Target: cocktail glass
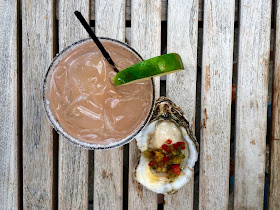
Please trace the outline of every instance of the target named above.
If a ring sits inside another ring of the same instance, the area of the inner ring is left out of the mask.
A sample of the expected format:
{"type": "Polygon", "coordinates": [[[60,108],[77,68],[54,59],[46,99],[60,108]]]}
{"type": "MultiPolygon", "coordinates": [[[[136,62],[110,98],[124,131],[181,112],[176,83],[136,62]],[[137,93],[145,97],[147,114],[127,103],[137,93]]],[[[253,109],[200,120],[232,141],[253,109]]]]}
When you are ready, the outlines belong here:
{"type": "MultiPolygon", "coordinates": [[[[50,107],[50,101],[48,97],[48,93],[50,84],[50,79],[58,64],[66,55],[77,47],[87,42],[92,42],[91,38],[87,38],[76,42],[67,47],[55,57],[48,70],[45,77],[44,82],[43,95],[44,107],[49,120],[54,128],[62,137],[75,144],[81,147],[88,149],[106,149],[115,148],[123,145],[128,143],[133,140],[136,135],[144,128],[149,121],[150,117],[151,117],[154,105],[155,97],[155,91],[154,86],[153,79],[151,79],[152,88],[151,105],[147,115],[140,125],[138,125],[138,129],[121,140],[120,141],[107,144],[98,144],[95,142],[84,141],[80,139],[74,137],[67,132],[56,118],[53,113],[50,107]]],[[[133,49],[125,43],[109,38],[99,38],[101,42],[106,41],[111,42],[129,51],[135,55],[141,60],[143,60],[141,56],[133,49]]],[[[133,109],[133,107],[130,108],[133,109]]]]}

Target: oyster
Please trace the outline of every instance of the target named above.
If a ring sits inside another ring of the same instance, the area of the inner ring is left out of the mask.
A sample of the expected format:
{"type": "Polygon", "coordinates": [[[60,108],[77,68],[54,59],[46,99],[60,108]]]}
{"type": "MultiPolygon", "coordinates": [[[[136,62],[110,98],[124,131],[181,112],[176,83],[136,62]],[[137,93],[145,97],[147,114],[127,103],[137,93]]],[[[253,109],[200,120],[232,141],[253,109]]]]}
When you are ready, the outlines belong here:
{"type": "Polygon", "coordinates": [[[190,181],[193,175],[194,165],[198,158],[198,144],[192,132],[189,127],[189,123],[183,115],[182,110],[170,100],[165,97],[160,97],[156,102],[150,122],[135,138],[136,138],[138,148],[141,152],[139,163],[135,171],[135,176],[136,180],[147,188],[157,193],[166,194],[170,194],[175,192],[184,185],[190,181]]]}

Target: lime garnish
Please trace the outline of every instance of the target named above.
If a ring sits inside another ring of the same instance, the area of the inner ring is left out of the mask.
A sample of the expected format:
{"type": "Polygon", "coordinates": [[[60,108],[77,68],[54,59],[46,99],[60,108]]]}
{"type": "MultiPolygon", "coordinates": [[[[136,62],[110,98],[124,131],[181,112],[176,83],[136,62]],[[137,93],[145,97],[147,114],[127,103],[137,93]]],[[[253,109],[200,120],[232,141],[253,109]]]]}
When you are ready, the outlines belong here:
{"type": "Polygon", "coordinates": [[[175,53],[169,53],[171,54],[166,54],[148,59],[133,65],[123,70],[116,74],[113,78],[114,85],[116,86],[124,84],[127,84],[141,80],[145,80],[155,76],[160,76],[176,72],[184,69],[184,68],[180,55],[179,55],[175,53]]]}

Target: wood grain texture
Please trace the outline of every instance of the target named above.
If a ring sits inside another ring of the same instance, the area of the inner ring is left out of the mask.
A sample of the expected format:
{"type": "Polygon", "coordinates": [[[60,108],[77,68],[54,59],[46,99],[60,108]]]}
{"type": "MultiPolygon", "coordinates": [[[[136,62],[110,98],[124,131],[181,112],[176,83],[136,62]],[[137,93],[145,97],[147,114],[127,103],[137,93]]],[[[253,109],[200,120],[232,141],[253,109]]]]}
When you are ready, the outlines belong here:
{"type": "Polygon", "coordinates": [[[53,205],[52,194],[53,196],[53,130],[48,120],[44,110],[42,97],[43,81],[49,65],[54,57],[53,48],[53,25],[54,19],[53,8],[53,0],[45,1],[36,1],[23,0],[22,4],[22,87],[23,97],[22,101],[23,105],[23,168],[23,209],[52,209],[53,205]]]}
{"type": "Polygon", "coordinates": [[[267,106],[268,84],[268,74],[270,43],[271,7],[271,0],[261,0],[255,1],[245,0],[240,2],[240,24],[239,45],[238,68],[237,99],[236,124],[236,143],[235,166],[234,199],[234,205],[235,209],[263,209],[265,170],[266,125],[267,123],[267,106]]]}
{"type": "Polygon", "coordinates": [[[276,210],[280,209],[280,172],[279,174],[280,168],[280,0],[276,0],[276,7],[275,11],[276,11],[275,21],[276,25],[275,29],[274,56],[274,71],[273,92],[273,96],[272,119],[272,125],[271,138],[270,149],[271,147],[270,154],[270,174],[269,181],[270,179],[269,188],[269,194],[268,205],[269,203],[268,209],[276,210]]]}
{"type": "MultiPolygon", "coordinates": [[[[135,0],[131,2],[131,46],[145,59],[146,59],[160,55],[161,45],[161,0],[149,0],[145,1],[139,0],[135,0]]],[[[135,167],[137,166],[139,159],[139,152],[135,139],[129,145],[129,176],[128,209],[157,209],[157,194],[145,188],[139,183],[135,179],[135,167]]],[[[154,78],[155,84],[156,97],[160,96],[159,95],[160,87],[160,77],[154,78]]]]}
{"type": "MultiPolygon", "coordinates": [[[[94,158],[94,209],[97,210],[103,209],[105,210],[110,209],[119,210],[123,208],[123,147],[119,148],[101,151],[95,151],[94,158]]],[[[95,15],[96,13],[95,31],[97,36],[108,37],[116,39],[123,41],[125,40],[125,0],[95,0],[95,15]]]]}
{"type": "MultiPolygon", "coordinates": [[[[59,148],[59,209],[88,209],[88,151],[80,148],[72,144],[66,140],[60,137],[59,148]]],[[[74,14],[74,11],[77,10],[81,12],[87,21],[89,21],[89,7],[90,3],[89,0],[81,1],[78,2],[74,0],[60,0],[59,3],[59,47],[59,51],[61,51],[67,46],[78,40],[88,37],[87,33],[78,20],[74,14]]]]}
{"type": "MultiPolygon", "coordinates": [[[[125,2],[125,20],[132,20],[132,10],[133,0],[125,0],[126,4],[125,2]]],[[[160,3],[161,4],[160,9],[161,7],[160,15],[160,19],[163,20],[167,20],[167,0],[161,0],[160,3]]],[[[91,9],[91,20],[95,20],[95,12],[92,5],[91,9]]],[[[95,1],[97,0],[92,0],[92,4],[93,6],[95,1]]],[[[146,3],[144,2],[143,2],[144,4],[146,3]]]]}
{"type": "Polygon", "coordinates": [[[201,111],[201,129],[200,152],[199,203],[199,209],[228,209],[229,182],[229,164],[230,152],[231,102],[232,80],[233,51],[234,35],[234,16],[235,0],[204,0],[204,21],[203,44],[202,66],[201,111]]]}
{"type": "Polygon", "coordinates": [[[0,56],[1,60],[0,65],[0,99],[1,103],[0,108],[0,128],[1,126],[0,135],[0,190],[0,204],[2,209],[19,209],[19,186],[18,153],[18,92],[17,94],[18,87],[18,60],[17,37],[18,39],[17,26],[18,14],[17,7],[18,9],[17,1],[9,1],[1,0],[0,3],[1,12],[0,17],[0,26],[1,30],[0,35],[0,56]]]}
{"type": "MultiPolygon", "coordinates": [[[[167,7],[168,1],[166,0],[161,0],[161,20],[163,21],[167,21],[167,15],[168,5],[167,7]]],[[[131,20],[131,5],[132,0],[126,0],[125,19],[127,20],[131,20]]],[[[198,0],[199,7],[198,8],[198,21],[202,21],[203,19],[203,0],[198,0]]],[[[91,20],[95,20],[95,0],[91,0],[90,14],[90,18],[91,20]]],[[[235,19],[237,22],[238,18],[238,0],[236,0],[235,11],[235,19]]],[[[58,7],[56,13],[57,19],[59,18],[58,7]]]]}
{"type": "MultiPolygon", "coordinates": [[[[175,52],[181,55],[184,64],[185,70],[174,74],[167,75],[166,87],[167,97],[174,101],[177,105],[181,107],[186,117],[189,121],[193,131],[195,127],[195,115],[196,93],[196,81],[197,59],[197,50],[198,28],[198,0],[187,1],[181,0],[172,0],[168,2],[168,24],[167,34],[168,32],[167,49],[168,53],[175,52]]],[[[179,190],[177,194],[165,196],[165,204],[164,209],[168,210],[175,209],[193,209],[193,178],[190,183],[189,183],[179,190]]]]}
{"type": "MultiPolygon", "coordinates": [[[[144,2],[136,0],[132,2],[131,9],[132,16],[131,27],[131,45],[143,58],[145,60],[152,57],[159,56],[161,48],[161,22],[160,18],[161,8],[161,2],[158,0],[152,1],[148,0],[144,2]]],[[[154,77],[155,91],[155,96],[157,99],[160,95],[160,77],[154,77]]]]}

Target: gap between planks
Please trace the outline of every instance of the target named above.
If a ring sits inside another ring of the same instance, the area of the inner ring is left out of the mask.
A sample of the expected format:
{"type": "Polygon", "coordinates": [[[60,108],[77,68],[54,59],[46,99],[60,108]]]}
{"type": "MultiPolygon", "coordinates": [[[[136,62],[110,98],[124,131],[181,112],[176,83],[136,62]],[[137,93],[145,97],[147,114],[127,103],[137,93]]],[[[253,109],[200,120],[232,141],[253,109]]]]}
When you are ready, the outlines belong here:
{"type": "Polygon", "coordinates": [[[274,65],[273,88],[272,112],[272,126],[270,148],[270,165],[269,178],[268,209],[280,209],[280,173],[279,175],[280,167],[280,0],[276,0],[275,3],[275,29],[274,52],[274,65]]]}

